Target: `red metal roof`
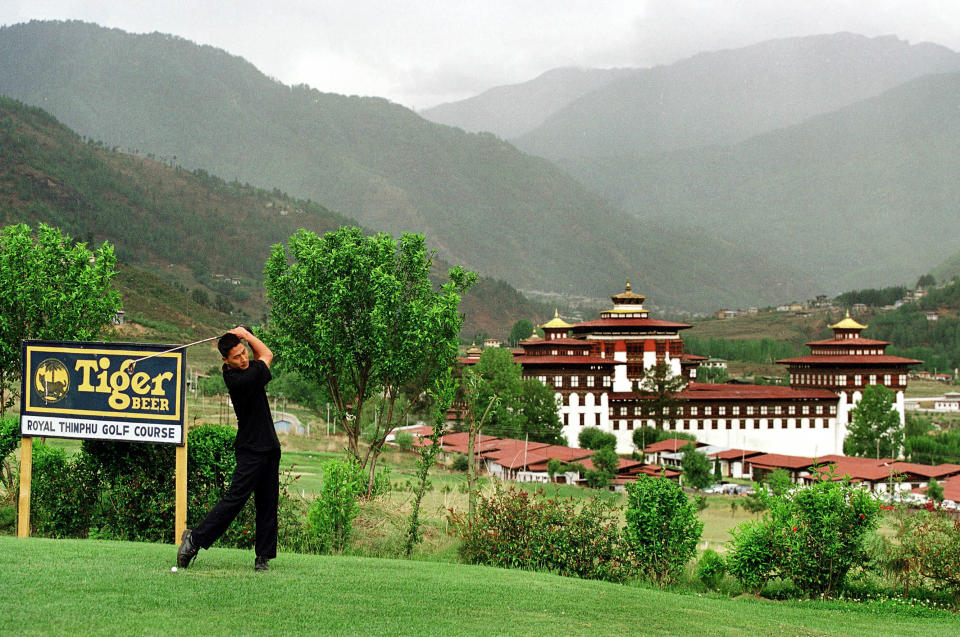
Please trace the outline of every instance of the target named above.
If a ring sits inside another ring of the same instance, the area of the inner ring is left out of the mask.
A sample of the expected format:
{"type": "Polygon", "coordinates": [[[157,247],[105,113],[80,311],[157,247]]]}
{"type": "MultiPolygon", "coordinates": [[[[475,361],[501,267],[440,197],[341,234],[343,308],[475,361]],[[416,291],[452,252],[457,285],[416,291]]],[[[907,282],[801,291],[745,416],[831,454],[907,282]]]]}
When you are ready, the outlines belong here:
{"type": "Polygon", "coordinates": [[[763,452],[738,449],[730,449],[727,450],[710,454],[711,457],[715,457],[722,460],[733,460],[743,458],[751,458],[760,454],[763,452]]]}
{"type": "Polygon", "coordinates": [[[829,390],[821,389],[796,389],[784,386],[769,386],[755,385],[690,383],[687,388],[679,394],[680,398],[686,400],[743,400],[747,399],[768,400],[816,399],[837,400],[837,395],[829,390]]]}
{"type": "Polygon", "coordinates": [[[815,464],[814,458],[787,455],[777,454],[762,454],[748,459],[749,465],[770,468],[805,469],[815,464]]]}
{"type": "Polygon", "coordinates": [[[842,457],[841,459],[827,462],[816,469],[818,473],[822,474],[832,472],[838,480],[848,477],[854,480],[875,482],[885,480],[897,472],[892,470],[890,466],[883,465],[877,461],[864,462],[859,458],[842,457]]]}
{"type": "Polygon", "coordinates": [[[893,470],[899,473],[909,473],[928,478],[932,477],[937,478],[948,476],[960,475],[960,465],[952,464],[942,464],[933,466],[914,463],[900,462],[895,462],[890,465],[893,470]]]}
{"type": "Polygon", "coordinates": [[[960,502],[960,476],[955,476],[941,483],[944,490],[944,498],[952,500],[955,502],[960,502]]]}
{"type": "MultiPolygon", "coordinates": [[[[624,471],[636,467],[644,465],[643,462],[627,458],[619,457],[618,460],[618,468],[617,473],[619,474],[624,471]]],[[[585,458],[577,462],[583,466],[585,470],[594,470],[595,466],[590,458],[585,458]]]]}
{"type": "Polygon", "coordinates": [[[705,443],[678,438],[668,438],[649,445],[644,449],[644,453],[655,453],[663,451],[676,452],[687,444],[693,443],[695,447],[705,446],[705,443]]]}

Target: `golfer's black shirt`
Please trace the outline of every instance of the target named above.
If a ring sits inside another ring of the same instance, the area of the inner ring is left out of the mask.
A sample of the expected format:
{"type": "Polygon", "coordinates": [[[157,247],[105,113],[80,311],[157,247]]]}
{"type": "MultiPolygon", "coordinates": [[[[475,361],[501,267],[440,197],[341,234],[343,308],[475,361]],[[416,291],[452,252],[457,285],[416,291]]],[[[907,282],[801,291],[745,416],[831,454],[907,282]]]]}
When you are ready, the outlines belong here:
{"type": "Polygon", "coordinates": [[[238,430],[234,446],[237,451],[247,451],[262,452],[281,449],[273,423],[265,390],[266,385],[272,377],[268,366],[259,360],[252,360],[245,370],[233,369],[223,364],[223,378],[230,395],[238,421],[238,430]]]}

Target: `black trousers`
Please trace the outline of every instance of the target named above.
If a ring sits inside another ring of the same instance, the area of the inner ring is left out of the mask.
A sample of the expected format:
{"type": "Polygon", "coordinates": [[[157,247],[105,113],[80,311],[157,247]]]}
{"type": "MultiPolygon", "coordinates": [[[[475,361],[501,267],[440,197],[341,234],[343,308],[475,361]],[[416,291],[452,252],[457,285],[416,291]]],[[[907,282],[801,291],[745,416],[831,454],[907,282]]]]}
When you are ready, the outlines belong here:
{"type": "Polygon", "coordinates": [[[236,451],[236,465],[229,490],[192,532],[193,541],[199,546],[207,549],[223,534],[245,505],[251,494],[255,498],[256,522],[255,555],[259,557],[275,558],[277,545],[279,486],[279,464],[281,452],[277,450],[265,452],[236,451]]]}

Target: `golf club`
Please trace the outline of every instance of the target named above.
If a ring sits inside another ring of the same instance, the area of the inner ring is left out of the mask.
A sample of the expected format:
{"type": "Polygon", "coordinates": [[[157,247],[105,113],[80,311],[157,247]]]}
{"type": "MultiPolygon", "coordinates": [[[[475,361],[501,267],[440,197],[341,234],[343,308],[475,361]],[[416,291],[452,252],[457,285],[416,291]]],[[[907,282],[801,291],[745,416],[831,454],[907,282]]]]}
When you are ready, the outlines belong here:
{"type": "Polygon", "coordinates": [[[184,349],[188,347],[207,342],[220,338],[220,335],[211,337],[183,345],[177,346],[164,351],[159,352],[142,357],[135,360],[130,363],[124,371],[129,374],[133,372],[136,364],[144,360],[172,352],[184,349]]]}

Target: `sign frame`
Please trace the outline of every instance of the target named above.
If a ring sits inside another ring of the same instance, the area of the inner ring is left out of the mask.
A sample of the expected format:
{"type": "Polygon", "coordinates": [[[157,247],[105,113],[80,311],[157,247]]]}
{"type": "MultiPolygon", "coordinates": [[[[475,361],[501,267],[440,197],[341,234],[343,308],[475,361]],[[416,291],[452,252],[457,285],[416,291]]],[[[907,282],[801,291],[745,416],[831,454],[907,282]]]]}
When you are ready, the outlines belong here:
{"type": "Polygon", "coordinates": [[[22,343],[21,407],[20,432],[22,437],[33,436],[182,445],[186,435],[186,351],[170,345],[115,342],[85,342],[28,340],[22,343]],[[129,363],[148,356],[152,358],[137,365],[130,374],[125,368],[129,363]],[[44,394],[39,393],[38,379],[44,374],[44,394]],[[48,398],[51,385],[56,393],[48,398]]]}

